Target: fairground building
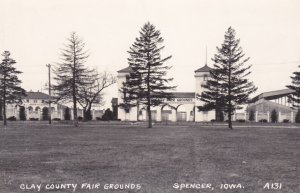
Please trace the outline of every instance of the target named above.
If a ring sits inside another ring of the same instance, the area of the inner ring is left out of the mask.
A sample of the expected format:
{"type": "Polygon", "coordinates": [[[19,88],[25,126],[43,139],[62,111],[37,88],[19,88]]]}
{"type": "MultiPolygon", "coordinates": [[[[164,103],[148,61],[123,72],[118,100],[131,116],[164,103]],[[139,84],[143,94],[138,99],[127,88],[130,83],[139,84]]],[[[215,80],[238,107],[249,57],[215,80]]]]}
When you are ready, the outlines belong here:
{"type": "Polygon", "coordinates": [[[297,110],[293,108],[293,103],[292,103],[288,100],[288,96],[294,92],[293,90],[289,89],[284,89],[280,90],[261,93],[261,94],[253,98],[251,103],[248,105],[247,109],[247,113],[250,118],[250,114],[252,114],[252,116],[256,122],[263,122],[261,121],[271,122],[271,115],[275,110],[277,117],[277,122],[295,122],[295,117],[297,113],[297,110]]]}
{"type": "MultiPolygon", "coordinates": [[[[191,121],[195,122],[208,121],[215,119],[215,111],[198,111],[197,105],[198,106],[202,105],[203,102],[196,98],[196,93],[201,94],[203,91],[203,86],[206,82],[209,77],[211,68],[206,65],[196,70],[194,75],[195,79],[195,92],[173,92],[173,98],[170,100],[165,99],[163,103],[159,106],[153,107],[152,106],[151,113],[152,120],[160,122],[161,121],[174,121],[172,122],[181,121],[191,121]]],[[[137,107],[132,107],[131,109],[127,110],[119,106],[118,109],[118,118],[123,121],[145,121],[148,119],[147,112],[145,106],[140,106],[138,111],[137,107]]],[[[126,76],[128,76],[132,70],[130,67],[128,67],[118,71],[118,91],[119,89],[118,98],[118,102],[120,105],[123,101],[123,93],[120,92],[120,88],[122,87],[122,83],[126,81],[126,76]]]]}
{"type": "MultiPolygon", "coordinates": [[[[61,104],[56,102],[52,102],[51,107],[49,111],[49,95],[46,94],[41,92],[36,92],[28,91],[30,92],[26,92],[27,96],[23,98],[21,103],[19,104],[8,104],[7,107],[7,118],[10,118],[15,117],[16,120],[20,120],[22,115],[21,111],[23,111],[25,115],[25,119],[28,120],[48,120],[49,116],[49,114],[51,111],[51,119],[58,120],[65,120],[65,115],[66,113],[70,115],[70,120],[73,120],[73,109],[61,104]]],[[[101,118],[103,114],[103,110],[92,110],[91,112],[94,120],[101,118]]],[[[82,109],[78,109],[78,117],[83,117],[83,111],[82,109]]]]}
{"type": "MultiPolygon", "coordinates": [[[[201,95],[204,89],[203,86],[209,78],[211,68],[206,65],[194,71],[195,83],[195,92],[172,92],[173,96],[172,100],[165,100],[160,106],[152,107],[151,112],[152,120],[157,122],[166,121],[178,122],[180,121],[201,122],[205,122],[217,120],[221,120],[216,116],[216,110],[206,111],[199,111],[197,107],[203,105],[202,101],[196,97],[197,94],[201,95]]],[[[233,121],[240,121],[271,122],[271,112],[275,109],[277,116],[277,122],[295,122],[296,110],[292,109],[292,104],[288,101],[288,97],[293,91],[289,89],[281,90],[263,93],[253,98],[251,103],[248,106],[245,112],[239,113],[235,112],[232,117],[233,121]]],[[[126,110],[119,105],[118,106],[118,119],[125,121],[146,121],[148,118],[145,106],[135,107],[126,110]]],[[[120,92],[120,88],[122,87],[122,83],[126,81],[126,76],[128,76],[132,70],[130,67],[128,67],[118,71],[118,104],[123,103],[123,93],[120,92]]],[[[217,115],[223,114],[224,120],[228,120],[225,113],[217,113],[217,115]]]]}

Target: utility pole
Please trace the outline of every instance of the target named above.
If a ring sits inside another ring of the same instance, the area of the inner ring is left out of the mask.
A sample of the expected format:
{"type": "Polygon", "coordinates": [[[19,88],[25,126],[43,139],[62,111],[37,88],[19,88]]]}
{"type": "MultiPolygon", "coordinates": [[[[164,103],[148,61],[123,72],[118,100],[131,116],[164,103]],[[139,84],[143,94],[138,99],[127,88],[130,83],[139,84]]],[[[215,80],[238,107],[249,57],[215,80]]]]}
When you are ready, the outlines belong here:
{"type": "Polygon", "coordinates": [[[48,67],[48,84],[49,88],[48,86],[49,92],[49,107],[48,114],[49,124],[51,124],[51,112],[52,114],[51,109],[51,78],[50,74],[51,70],[51,64],[47,64],[46,66],[48,67]]]}

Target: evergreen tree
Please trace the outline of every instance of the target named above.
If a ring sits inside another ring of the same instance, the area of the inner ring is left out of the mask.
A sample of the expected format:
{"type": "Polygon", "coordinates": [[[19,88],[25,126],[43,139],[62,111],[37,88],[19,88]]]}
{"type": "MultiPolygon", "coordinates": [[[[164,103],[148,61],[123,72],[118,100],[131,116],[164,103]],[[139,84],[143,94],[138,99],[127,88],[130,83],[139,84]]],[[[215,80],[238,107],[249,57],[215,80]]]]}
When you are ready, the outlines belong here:
{"type": "Polygon", "coordinates": [[[166,78],[167,72],[171,67],[163,64],[172,57],[171,56],[165,57],[167,58],[162,58],[160,53],[164,47],[162,44],[164,41],[159,30],[156,29],[155,26],[147,22],[141,29],[139,38],[138,36],[128,52],[130,56],[128,59],[129,64],[133,71],[131,72],[127,82],[123,86],[123,92],[125,90],[125,94],[128,98],[125,97],[127,101],[125,101],[125,106],[129,107],[135,104],[138,108],[137,109],[137,117],[139,112],[139,105],[145,105],[146,107],[148,119],[148,128],[152,127],[151,106],[157,106],[161,104],[164,99],[173,97],[169,91],[175,88],[174,86],[169,86],[169,82],[172,81],[172,78],[166,78]]]}
{"type": "Polygon", "coordinates": [[[71,101],[73,104],[74,126],[78,127],[77,105],[79,93],[80,88],[84,88],[90,84],[89,75],[92,71],[88,70],[84,65],[88,57],[88,55],[85,49],[85,44],[81,38],[73,31],[70,36],[67,40],[68,42],[62,52],[62,62],[58,64],[58,67],[54,71],[55,75],[54,80],[56,80],[56,84],[52,86],[58,100],[71,101]]]}
{"type": "Polygon", "coordinates": [[[275,109],[271,112],[271,122],[274,123],[278,122],[278,115],[275,109]]]}
{"type": "Polygon", "coordinates": [[[292,83],[291,85],[287,85],[288,88],[294,90],[294,93],[290,94],[288,97],[289,100],[292,104],[293,109],[295,109],[300,110],[300,71],[296,72],[293,73],[294,76],[289,77],[292,79],[292,83]]]}
{"type": "Polygon", "coordinates": [[[206,103],[198,109],[202,110],[221,109],[225,111],[228,115],[228,127],[232,130],[232,116],[236,109],[240,109],[242,104],[246,104],[249,100],[249,95],[257,90],[253,83],[248,80],[247,77],[251,72],[249,70],[252,66],[244,64],[250,59],[248,58],[244,58],[245,54],[243,52],[242,48],[239,46],[240,40],[235,38],[235,31],[233,28],[229,27],[225,34],[225,39],[221,47],[217,47],[217,52],[212,60],[215,64],[213,69],[210,73],[211,77],[203,87],[205,88],[204,92],[198,98],[206,103]]]}
{"type": "Polygon", "coordinates": [[[16,61],[10,57],[10,52],[8,51],[4,51],[2,55],[4,58],[1,63],[0,66],[0,92],[2,104],[3,114],[4,125],[7,125],[6,110],[6,104],[9,103],[21,103],[21,97],[26,96],[25,91],[20,85],[21,84],[21,80],[19,80],[18,75],[22,73],[21,71],[16,70],[16,68],[12,65],[16,64],[16,61]]]}
{"type": "MultiPolygon", "coordinates": [[[[137,92],[137,88],[133,85],[129,75],[126,77],[126,81],[122,83],[122,87],[120,89],[120,93],[122,93],[121,99],[122,97],[123,102],[118,105],[125,110],[125,113],[129,113],[132,107],[137,107],[137,111],[139,110],[140,98],[139,98],[142,92],[137,92]]],[[[139,121],[138,117],[139,117],[137,113],[137,121],[139,121]]],[[[133,76],[135,76],[134,75],[130,75],[133,76]]],[[[131,73],[133,74],[133,72],[131,73]]]]}

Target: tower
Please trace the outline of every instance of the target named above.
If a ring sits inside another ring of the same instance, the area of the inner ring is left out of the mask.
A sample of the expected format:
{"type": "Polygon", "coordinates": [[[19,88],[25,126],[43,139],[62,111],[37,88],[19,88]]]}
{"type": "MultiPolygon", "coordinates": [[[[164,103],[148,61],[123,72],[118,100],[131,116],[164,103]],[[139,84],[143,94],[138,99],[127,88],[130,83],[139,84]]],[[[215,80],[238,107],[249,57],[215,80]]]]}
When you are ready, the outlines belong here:
{"type": "MultiPolygon", "coordinates": [[[[130,73],[132,70],[130,66],[127,67],[116,72],[118,73],[117,78],[117,83],[118,89],[122,88],[122,87],[123,82],[126,82],[126,78],[130,73]]],[[[126,114],[125,110],[119,107],[118,108],[118,119],[121,119],[122,121],[126,120],[126,114]]],[[[118,90],[118,104],[124,103],[123,102],[123,92],[122,94],[120,90],[118,90]]]]}
{"type": "MultiPolygon", "coordinates": [[[[195,73],[194,78],[195,76],[195,98],[197,95],[201,95],[201,94],[204,90],[204,89],[203,85],[206,84],[206,83],[210,76],[210,70],[212,70],[206,63],[204,66],[196,70],[195,73]]],[[[204,104],[201,100],[196,98],[195,103],[195,121],[210,121],[213,119],[215,119],[215,111],[202,111],[200,112],[197,107],[198,106],[200,106],[204,104]]]]}
{"type": "MultiPolygon", "coordinates": [[[[126,112],[124,108],[121,108],[119,105],[118,110],[118,119],[121,119],[122,121],[131,120],[137,120],[137,116],[135,112],[137,111],[137,109],[136,107],[132,107],[129,112],[126,112]]],[[[132,68],[129,66],[125,68],[118,71],[117,79],[117,83],[118,89],[122,88],[123,86],[123,82],[126,82],[127,76],[132,72],[132,68]]],[[[123,102],[123,94],[119,89],[118,91],[118,104],[124,103],[123,102]]]]}

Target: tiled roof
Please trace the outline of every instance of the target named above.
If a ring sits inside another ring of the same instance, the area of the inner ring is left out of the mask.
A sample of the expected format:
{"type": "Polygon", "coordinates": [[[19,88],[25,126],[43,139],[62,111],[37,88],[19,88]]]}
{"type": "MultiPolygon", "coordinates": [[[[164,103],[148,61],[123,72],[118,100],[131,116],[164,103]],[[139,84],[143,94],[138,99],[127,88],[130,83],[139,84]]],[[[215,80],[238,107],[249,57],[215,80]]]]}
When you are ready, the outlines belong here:
{"type": "Polygon", "coordinates": [[[133,71],[131,67],[129,66],[125,68],[118,71],[116,72],[121,73],[129,73],[133,71]]]}
{"type": "Polygon", "coordinates": [[[49,99],[49,95],[46,94],[41,92],[36,92],[28,91],[30,92],[26,92],[27,96],[23,98],[30,99],[49,99]]]}
{"type": "Polygon", "coordinates": [[[195,98],[195,92],[172,92],[173,96],[176,98],[195,98]]]}
{"type": "Polygon", "coordinates": [[[207,65],[206,63],[205,66],[202,67],[196,70],[195,72],[208,72],[212,70],[213,69],[208,66],[207,65]]]}

